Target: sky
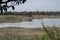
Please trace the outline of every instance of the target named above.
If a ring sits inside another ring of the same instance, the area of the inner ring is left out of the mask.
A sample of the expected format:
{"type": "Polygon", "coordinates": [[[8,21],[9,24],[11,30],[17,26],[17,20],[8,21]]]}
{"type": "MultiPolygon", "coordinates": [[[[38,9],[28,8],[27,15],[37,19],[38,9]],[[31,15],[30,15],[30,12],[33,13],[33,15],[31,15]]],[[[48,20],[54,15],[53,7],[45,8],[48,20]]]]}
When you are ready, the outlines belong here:
{"type": "Polygon", "coordinates": [[[10,11],[18,12],[25,11],[60,11],[60,0],[28,0],[24,3],[26,4],[21,5],[21,3],[18,7],[18,5],[15,6],[15,10],[13,10],[10,8],[7,10],[10,11]]]}

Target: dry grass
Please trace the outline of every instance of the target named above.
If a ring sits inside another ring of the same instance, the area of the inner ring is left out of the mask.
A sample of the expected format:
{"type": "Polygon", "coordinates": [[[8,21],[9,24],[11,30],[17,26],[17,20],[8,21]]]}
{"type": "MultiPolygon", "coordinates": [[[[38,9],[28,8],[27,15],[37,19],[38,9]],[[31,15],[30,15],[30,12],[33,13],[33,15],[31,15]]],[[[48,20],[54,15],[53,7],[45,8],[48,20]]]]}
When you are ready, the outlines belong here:
{"type": "Polygon", "coordinates": [[[43,28],[23,28],[13,27],[1,28],[0,29],[0,40],[56,40],[60,40],[60,27],[45,27],[43,24],[43,28]],[[54,39],[52,39],[52,38],[53,38],[54,39]]]}
{"type": "Polygon", "coordinates": [[[17,15],[6,15],[8,16],[5,15],[1,16],[0,14],[0,23],[5,22],[16,22],[27,21],[32,21],[32,19],[37,19],[48,18],[60,18],[60,16],[52,16],[40,15],[32,15],[31,17],[25,16],[21,15],[23,16],[17,15]]]}

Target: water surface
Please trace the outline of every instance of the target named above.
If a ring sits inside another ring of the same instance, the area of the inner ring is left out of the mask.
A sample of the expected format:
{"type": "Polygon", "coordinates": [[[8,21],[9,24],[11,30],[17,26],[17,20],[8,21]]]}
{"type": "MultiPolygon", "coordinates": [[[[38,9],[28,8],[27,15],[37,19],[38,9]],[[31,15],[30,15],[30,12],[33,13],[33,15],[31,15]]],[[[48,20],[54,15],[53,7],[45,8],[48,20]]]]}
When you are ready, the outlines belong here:
{"type": "Polygon", "coordinates": [[[0,23],[0,27],[17,27],[30,28],[35,28],[42,27],[42,20],[45,26],[53,26],[55,23],[56,26],[60,26],[60,18],[48,19],[50,18],[46,18],[44,19],[34,19],[31,21],[25,21],[21,22],[9,23],[0,23]]]}

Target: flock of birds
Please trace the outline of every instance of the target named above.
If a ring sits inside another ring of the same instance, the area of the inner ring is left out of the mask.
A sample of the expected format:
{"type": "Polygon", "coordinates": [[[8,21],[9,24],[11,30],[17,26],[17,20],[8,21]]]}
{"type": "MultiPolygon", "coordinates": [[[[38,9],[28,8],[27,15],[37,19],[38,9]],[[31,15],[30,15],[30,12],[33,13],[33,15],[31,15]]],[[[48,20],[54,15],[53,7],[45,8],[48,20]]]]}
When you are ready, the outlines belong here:
{"type": "Polygon", "coordinates": [[[27,0],[7,0],[4,2],[3,3],[4,0],[0,0],[0,12],[3,13],[3,9],[6,13],[7,12],[7,8],[8,8],[12,7],[13,11],[15,8],[15,5],[24,4],[26,1],[27,0]],[[13,4],[8,6],[9,1],[10,2],[12,3],[12,2],[16,4],[14,5],[13,4]],[[3,4],[5,5],[2,5],[3,4]]]}

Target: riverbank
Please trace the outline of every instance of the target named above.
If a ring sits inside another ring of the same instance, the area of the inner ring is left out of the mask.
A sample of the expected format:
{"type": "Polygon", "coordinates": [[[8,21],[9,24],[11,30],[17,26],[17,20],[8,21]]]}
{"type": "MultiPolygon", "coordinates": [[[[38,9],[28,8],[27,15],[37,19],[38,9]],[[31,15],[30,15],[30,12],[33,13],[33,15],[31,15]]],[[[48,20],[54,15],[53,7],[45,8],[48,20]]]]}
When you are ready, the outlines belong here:
{"type": "Polygon", "coordinates": [[[30,16],[18,15],[0,15],[0,23],[5,22],[17,22],[28,21],[32,21],[32,19],[38,19],[51,18],[60,18],[60,16],[56,16],[52,15],[49,16],[45,15],[34,15],[30,16]]]}
{"type": "Polygon", "coordinates": [[[52,39],[54,36],[54,39],[53,39],[52,40],[57,39],[60,39],[60,27],[53,27],[55,26],[52,27],[48,28],[50,27],[44,28],[46,27],[40,28],[33,28],[29,29],[25,28],[11,27],[5,28],[7,27],[3,28],[0,28],[0,40],[8,40],[6,39],[11,40],[51,40],[51,37],[52,39]],[[57,35],[58,35],[58,36],[57,37],[57,35]]]}

